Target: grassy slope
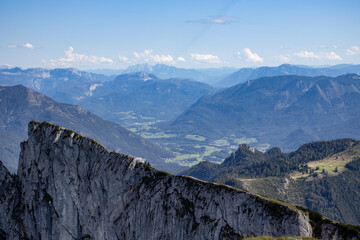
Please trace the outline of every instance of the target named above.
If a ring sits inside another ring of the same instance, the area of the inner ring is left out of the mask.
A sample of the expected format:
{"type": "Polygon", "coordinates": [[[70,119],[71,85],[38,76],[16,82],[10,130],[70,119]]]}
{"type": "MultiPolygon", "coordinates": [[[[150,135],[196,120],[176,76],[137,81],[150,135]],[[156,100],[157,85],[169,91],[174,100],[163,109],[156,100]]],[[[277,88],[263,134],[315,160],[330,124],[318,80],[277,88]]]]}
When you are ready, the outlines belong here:
{"type": "Polygon", "coordinates": [[[290,174],[290,177],[284,178],[273,177],[249,179],[241,178],[235,178],[234,186],[245,189],[251,192],[267,196],[289,202],[295,204],[300,205],[321,213],[327,217],[351,224],[360,224],[360,193],[358,190],[360,186],[360,175],[358,170],[346,168],[345,165],[350,162],[360,162],[360,144],[341,152],[327,157],[321,160],[307,163],[314,168],[319,167],[319,170],[315,170],[316,177],[312,174],[302,174],[297,172],[290,174]],[[337,166],[339,172],[333,172],[337,166]],[[325,174],[321,171],[325,169],[325,174]]]}

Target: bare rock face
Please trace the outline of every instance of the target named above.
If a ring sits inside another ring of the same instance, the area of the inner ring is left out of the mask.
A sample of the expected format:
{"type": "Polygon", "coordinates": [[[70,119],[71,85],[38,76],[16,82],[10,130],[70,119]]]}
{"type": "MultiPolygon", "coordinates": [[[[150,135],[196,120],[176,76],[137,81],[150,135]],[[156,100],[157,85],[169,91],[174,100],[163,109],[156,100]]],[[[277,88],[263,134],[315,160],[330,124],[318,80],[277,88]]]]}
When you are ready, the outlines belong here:
{"type": "Polygon", "coordinates": [[[0,162],[0,239],[6,239],[8,238],[13,239],[19,236],[19,220],[16,215],[16,210],[18,206],[19,202],[18,203],[19,197],[19,190],[18,192],[16,177],[10,174],[1,161],[0,162]]]}
{"type": "MultiPolygon", "coordinates": [[[[201,181],[188,177],[171,175],[154,169],[129,156],[111,152],[95,141],[81,136],[74,132],[46,122],[41,123],[33,121],[29,125],[29,139],[21,144],[21,151],[18,172],[19,211],[10,210],[11,215],[18,215],[18,222],[5,219],[0,220],[1,228],[8,239],[17,239],[15,236],[30,239],[165,239],[239,239],[250,236],[312,236],[313,232],[308,213],[293,206],[257,196],[247,192],[225,186],[201,181]],[[13,222],[13,226],[5,225],[13,222]]],[[[12,202],[6,198],[6,204],[0,203],[1,210],[12,202]]],[[[330,237],[337,228],[326,231],[330,237]]],[[[0,167],[1,177],[6,175],[0,167]]],[[[11,188],[14,193],[16,195],[17,188],[11,188]]],[[[335,239],[346,239],[335,236],[335,239]]]]}

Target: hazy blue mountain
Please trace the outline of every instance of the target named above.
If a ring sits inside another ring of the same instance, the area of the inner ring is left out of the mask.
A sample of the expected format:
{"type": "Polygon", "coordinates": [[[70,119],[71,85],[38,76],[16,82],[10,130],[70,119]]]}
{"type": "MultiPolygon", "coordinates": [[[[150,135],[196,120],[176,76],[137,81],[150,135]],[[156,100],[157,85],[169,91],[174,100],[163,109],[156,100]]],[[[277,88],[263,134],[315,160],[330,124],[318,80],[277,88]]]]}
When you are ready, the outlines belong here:
{"type": "Polygon", "coordinates": [[[106,75],[114,78],[118,75],[122,74],[124,71],[124,69],[90,69],[86,71],[92,73],[93,73],[106,75]]]}
{"type": "Polygon", "coordinates": [[[0,85],[7,86],[13,86],[19,84],[40,92],[58,101],[69,103],[75,103],[79,100],[87,96],[91,95],[92,89],[103,82],[113,79],[113,77],[100,74],[90,73],[69,68],[67,69],[51,69],[51,70],[39,68],[22,69],[18,68],[12,68],[8,69],[0,69],[0,85]]]}
{"type": "Polygon", "coordinates": [[[285,64],[275,67],[244,68],[226,77],[217,83],[215,86],[223,88],[228,87],[251,80],[263,77],[267,77],[285,75],[311,76],[327,76],[334,77],[350,73],[360,74],[360,65],[352,65],[346,64],[338,65],[327,67],[312,67],[300,65],[294,65],[285,64]]]}
{"type": "Polygon", "coordinates": [[[330,66],[326,67],[329,69],[333,69],[340,70],[344,72],[344,74],[350,72],[358,72],[360,68],[360,65],[354,64],[339,64],[337,65],[330,66]]]}
{"type": "Polygon", "coordinates": [[[174,156],[169,152],[116,124],[105,120],[77,106],[57,102],[48,97],[33,90],[18,85],[11,87],[0,87],[0,137],[1,141],[0,148],[0,158],[10,170],[14,171],[17,165],[17,161],[20,149],[20,142],[26,139],[28,122],[32,120],[49,121],[74,130],[80,132],[84,135],[93,138],[97,141],[101,141],[109,149],[143,158],[151,162],[155,167],[164,168],[164,159],[174,156]]]}
{"type": "Polygon", "coordinates": [[[207,137],[209,139],[218,139],[224,136],[233,134],[241,136],[256,138],[261,143],[267,143],[273,146],[278,146],[286,151],[292,150],[306,142],[322,139],[331,139],[335,137],[345,137],[360,138],[360,128],[357,122],[360,112],[360,76],[353,74],[333,78],[329,77],[312,77],[288,76],[266,77],[240,84],[217,93],[212,96],[206,96],[200,99],[175,120],[169,127],[173,132],[180,134],[195,134],[207,137]],[[334,125],[337,129],[330,130],[334,125]]]}
{"type": "MultiPolygon", "coordinates": [[[[85,72],[72,69],[54,69],[50,70],[39,68],[26,69],[14,68],[2,68],[0,71],[0,85],[9,86],[20,84],[42,93],[60,102],[79,105],[99,115],[103,118],[123,124],[138,122],[164,120],[173,119],[182,112],[199,98],[205,94],[214,91],[213,87],[206,84],[191,80],[174,78],[163,80],[152,74],[146,73],[130,73],[121,75],[117,77],[85,72]]],[[[156,65],[157,72],[170,70],[175,72],[179,69],[165,65],[156,65]]],[[[152,67],[147,65],[138,65],[141,69],[152,67]]],[[[191,76],[191,70],[182,69],[191,76]]]]}
{"type": "Polygon", "coordinates": [[[163,64],[150,65],[148,64],[139,64],[137,65],[133,65],[124,70],[123,74],[130,73],[142,72],[149,73],[153,74],[162,79],[175,78],[179,78],[192,79],[197,81],[206,82],[207,75],[203,73],[193,69],[189,69],[179,68],[176,67],[163,64]]]}
{"type": "Polygon", "coordinates": [[[153,74],[162,79],[174,78],[189,79],[202,82],[213,85],[218,81],[228,75],[236,71],[236,68],[215,68],[193,69],[177,68],[177,67],[161,64],[152,65],[146,64],[139,64],[130,66],[126,69],[125,69],[123,73],[129,73],[144,72],[153,74]]]}
{"type": "Polygon", "coordinates": [[[121,113],[130,112],[135,115],[136,121],[142,118],[153,118],[156,120],[168,120],[173,119],[184,111],[188,107],[192,105],[197,99],[206,94],[215,91],[212,87],[207,84],[185,79],[159,79],[155,75],[143,72],[139,72],[120,75],[112,81],[109,81],[99,86],[92,92],[92,96],[89,96],[85,99],[79,102],[81,106],[109,120],[122,123],[128,123],[132,121],[132,117],[128,115],[121,119],[121,113]]]}

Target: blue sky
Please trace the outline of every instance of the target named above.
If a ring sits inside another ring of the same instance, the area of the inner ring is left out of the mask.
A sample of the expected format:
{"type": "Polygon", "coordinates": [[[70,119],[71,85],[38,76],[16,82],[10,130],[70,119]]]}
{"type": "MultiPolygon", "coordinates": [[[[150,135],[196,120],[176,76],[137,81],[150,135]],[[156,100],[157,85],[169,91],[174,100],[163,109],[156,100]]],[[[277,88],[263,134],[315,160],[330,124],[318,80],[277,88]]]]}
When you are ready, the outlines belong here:
{"type": "Polygon", "coordinates": [[[330,65],[346,63],[360,64],[360,1],[356,0],[310,0],[249,0],[243,1],[239,0],[145,1],[132,0],[102,1],[74,1],[0,0],[0,65],[20,66],[24,68],[33,67],[73,67],[83,69],[109,68],[114,69],[124,68],[130,65],[142,63],[156,64],[161,63],[185,68],[275,66],[284,63],[314,65],[330,65]]]}

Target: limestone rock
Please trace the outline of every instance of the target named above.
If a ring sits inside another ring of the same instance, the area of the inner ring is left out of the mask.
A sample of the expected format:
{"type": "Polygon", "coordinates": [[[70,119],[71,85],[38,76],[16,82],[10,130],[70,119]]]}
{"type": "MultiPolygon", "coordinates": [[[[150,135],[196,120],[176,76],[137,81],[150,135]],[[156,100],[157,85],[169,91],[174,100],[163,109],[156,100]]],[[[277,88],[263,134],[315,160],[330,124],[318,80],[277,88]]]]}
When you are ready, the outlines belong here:
{"type": "MultiPolygon", "coordinates": [[[[29,124],[29,139],[21,144],[21,151],[18,172],[18,180],[14,179],[1,168],[1,179],[8,178],[1,187],[18,182],[18,188],[11,187],[5,203],[1,205],[1,211],[4,207],[15,204],[7,199],[19,193],[19,211],[11,209],[1,221],[1,227],[9,239],[27,238],[32,239],[173,239],[237,239],[250,236],[312,236],[313,232],[308,213],[288,204],[279,202],[226,186],[202,181],[188,177],[171,175],[157,170],[129,156],[111,152],[95,141],[84,137],[70,130],[45,122],[41,123],[33,121],[29,124]],[[13,222],[10,216],[18,216],[18,221],[13,222]]],[[[339,234],[335,236],[336,226],[329,224],[333,229],[323,231],[336,239],[348,239],[339,234]]]]}

